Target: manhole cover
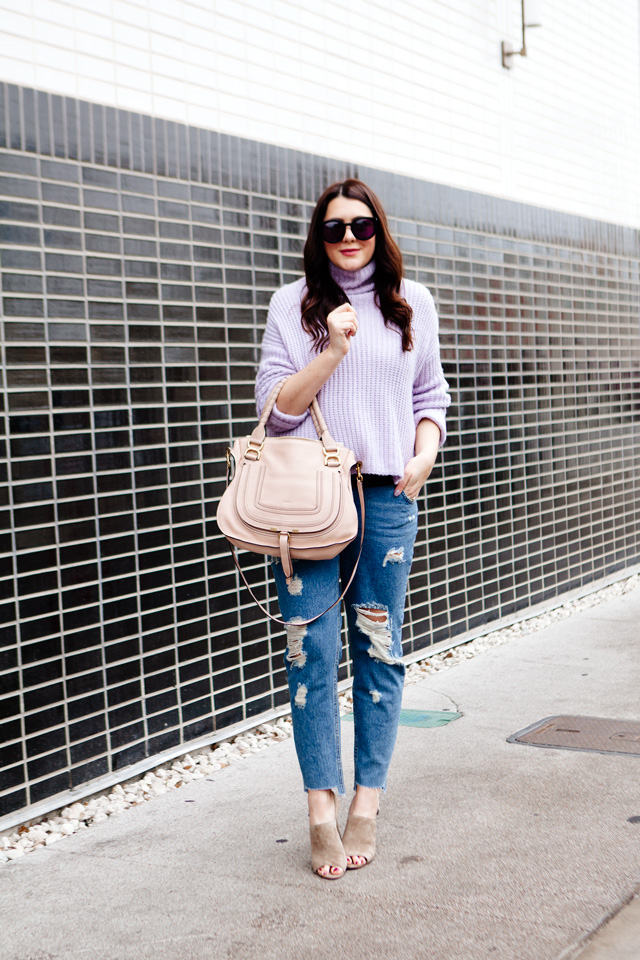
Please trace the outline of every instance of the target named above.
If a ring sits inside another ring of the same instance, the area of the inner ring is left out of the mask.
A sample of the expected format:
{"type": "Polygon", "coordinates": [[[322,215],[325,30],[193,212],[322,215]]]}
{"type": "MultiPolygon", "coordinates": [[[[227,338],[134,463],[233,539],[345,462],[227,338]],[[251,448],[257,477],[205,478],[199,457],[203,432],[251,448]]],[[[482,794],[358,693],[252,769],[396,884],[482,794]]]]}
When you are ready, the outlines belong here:
{"type": "Polygon", "coordinates": [[[581,750],[611,754],[622,754],[640,756],[640,721],[577,716],[560,715],[543,719],[507,738],[508,742],[513,742],[553,748],[581,750]]]}
{"type": "MultiPolygon", "coordinates": [[[[462,716],[462,714],[454,711],[429,711],[421,710],[401,709],[399,721],[399,726],[408,726],[425,728],[442,726],[462,716]]],[[[341,719],[347,721],[353,720],[353,714],[349,713],[344,715],[341,719]]]]}

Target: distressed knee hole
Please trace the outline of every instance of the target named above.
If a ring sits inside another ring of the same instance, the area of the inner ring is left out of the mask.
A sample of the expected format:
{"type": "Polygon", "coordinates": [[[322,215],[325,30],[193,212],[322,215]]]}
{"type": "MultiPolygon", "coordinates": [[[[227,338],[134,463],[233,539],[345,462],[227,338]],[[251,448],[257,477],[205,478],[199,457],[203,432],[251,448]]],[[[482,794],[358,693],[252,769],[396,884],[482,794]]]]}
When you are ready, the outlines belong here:
{"type": "Polygon", "coordinates": [[[304,623],[300,623],[302,617],[297,617],[289,621],[285,628],[287,636],[287,651],[286,658],[288,662],[302,670],[306,663],[307,655],[303,647],[303,640],[307,633],[307,627],[304,623]]]}
{"type": "Polygon", "coordinates": [[[372,701],[374,704],[378,704],[380,702],[381,698],[381,693],[377,690],[374,689],[369,691],[370,695],[371,695],[372,701]]]}
{"type": "Polygon", "coordinates": [[[370,657],[388,664],[396,664],[399,660],[391,654],[392,639],[388,611],[375,606],[365,606],[353,605],[356,612],[356,625],[371,641],[371,645],[367,651],[370,657]]]}
{"type": "Polygon", "coordinates": [[[404,547],[396,547],[389,550],[386,555],[383,562],[383,568],[389,563],[404,563],[404,547]]]}
{"type": "Polygon", "coordinates": [[[381,610],[362,610],[361,608],[360,612],[363,616],[370,620],[374,623],[385,623],[387,620],[387,615],[385,611],[381,610]]]}
{"type": "Polygon", "coordinates": [[[295,706],[303,710],[306,705],[306,701],[308,690],[307,686],[304,684],[299,684],[297,690],[294,700],[295,706]]]}
{"type": "Polygon", "coordinates": [[[300,577],[296,575],[287,586],[287,589],[290,595],[294,596],[301,595],[303,588],[303,583],[300,577]]]}

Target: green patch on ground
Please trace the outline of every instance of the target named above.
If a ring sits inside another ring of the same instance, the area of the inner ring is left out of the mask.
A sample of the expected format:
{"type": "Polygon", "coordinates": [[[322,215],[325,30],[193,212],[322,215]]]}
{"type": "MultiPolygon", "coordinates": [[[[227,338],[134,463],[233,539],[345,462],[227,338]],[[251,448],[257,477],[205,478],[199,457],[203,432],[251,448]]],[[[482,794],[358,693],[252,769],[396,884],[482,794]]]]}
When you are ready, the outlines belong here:
{"type": "MultiPolygon", "coordinates": [[[[426,728],[443,726],[450,722],[462,716],[462,714],[454,711],[430,711],[422,710],[402,709],[400,713],[399,726],[406,726],[426,728]]],[[[353,712],[343,715],[342,719],[348,721],[353,721],[353,712]]]]}

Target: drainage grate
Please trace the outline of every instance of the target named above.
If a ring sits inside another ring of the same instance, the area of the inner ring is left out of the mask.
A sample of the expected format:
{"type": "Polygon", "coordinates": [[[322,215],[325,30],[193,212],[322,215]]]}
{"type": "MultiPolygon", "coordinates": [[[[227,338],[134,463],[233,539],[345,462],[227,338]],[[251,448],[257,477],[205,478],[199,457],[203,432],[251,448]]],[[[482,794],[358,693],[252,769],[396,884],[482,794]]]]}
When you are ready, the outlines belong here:
{"type": "Polygon", "coordinates": [[[611,754],[620,754],[640,756],[640,721],[591,717],[559,715],[543,719],[507,738],[508,742],[521,743],[544,747],[587,751],[611,754]]]}
{"type": "MultiPolygon", "coordinates": [[[[406,726],[426,728],[442,726],[462,716],[462,714],[454,711],[427,711],[421,710],[401,709],[399,721],[399,726],[406,726]]],[[[353,720],[353,712],[345,715],[340,719],[347,721],[353,720]]]]}

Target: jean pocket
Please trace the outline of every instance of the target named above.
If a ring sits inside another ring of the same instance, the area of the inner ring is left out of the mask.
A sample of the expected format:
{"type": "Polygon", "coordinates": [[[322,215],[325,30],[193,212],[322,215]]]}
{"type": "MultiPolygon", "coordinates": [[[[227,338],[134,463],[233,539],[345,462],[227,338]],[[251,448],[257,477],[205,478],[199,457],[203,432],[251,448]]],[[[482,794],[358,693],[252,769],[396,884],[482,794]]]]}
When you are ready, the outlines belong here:
{"type": "Polygon", "coordinates": [[[404,500],[407,503],[411,505],[415,505],[416,501],[416,500],[409,498],[403,490],[400,495],[404,500]]]}

